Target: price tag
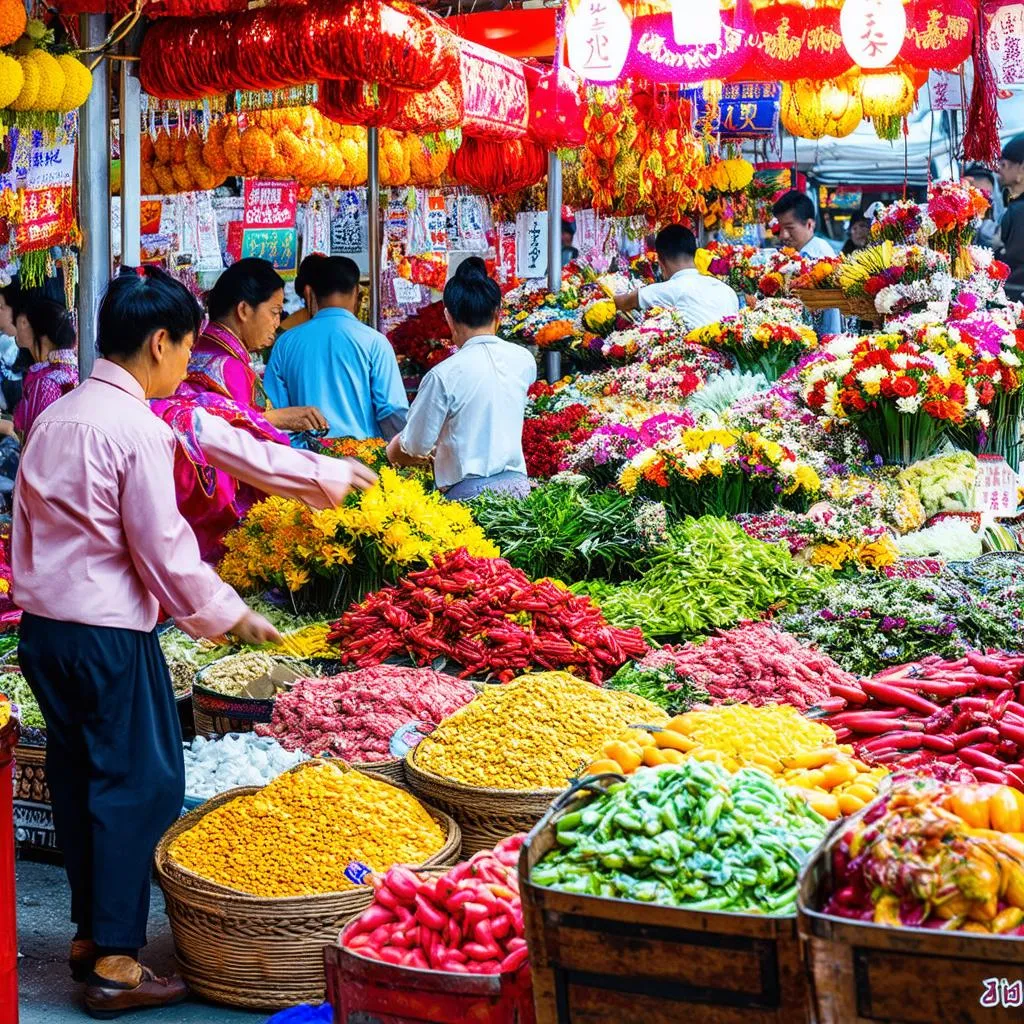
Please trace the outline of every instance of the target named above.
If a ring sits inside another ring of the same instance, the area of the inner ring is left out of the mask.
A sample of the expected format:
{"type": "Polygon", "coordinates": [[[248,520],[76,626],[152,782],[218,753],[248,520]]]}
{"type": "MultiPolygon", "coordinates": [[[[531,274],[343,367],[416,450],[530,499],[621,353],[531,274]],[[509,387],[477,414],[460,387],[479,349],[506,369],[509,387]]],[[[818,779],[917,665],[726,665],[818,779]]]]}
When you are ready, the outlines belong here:
{"type": "Polygon", "coordinates": [[[372,868],[364,863],[356,861],[351,861],[344,870],[344,874],[354,885],[364,885],[369,876],[373,873],[372,868]]]}
{"type": "Polygon", "coordinates": [[[421,301],[422,293],[419,285],[405,279],[396,277],[393,282],[396,302],[399,305],[416,305],[421,301]]]}

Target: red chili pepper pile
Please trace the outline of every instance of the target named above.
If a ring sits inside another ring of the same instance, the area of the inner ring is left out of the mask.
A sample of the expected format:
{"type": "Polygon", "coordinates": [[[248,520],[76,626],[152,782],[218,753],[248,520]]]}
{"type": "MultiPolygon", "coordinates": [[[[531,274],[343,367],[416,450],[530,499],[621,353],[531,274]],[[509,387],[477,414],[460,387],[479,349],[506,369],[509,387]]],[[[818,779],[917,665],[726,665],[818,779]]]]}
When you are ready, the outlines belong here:
{"type": "Polygon", "coordinates": [[[438,557],[432,567],[409,574],[396,585],[385,587],[351,608],[333,625],[329,639],[341,646],[341,661],[361,668],[376,665],[399,653],[408,653],[416,664],[425,665],[442,656],[462,666],[461,676],[492,675],[505,682],[533,668],[573,671],[599,685],[627,660],[645,655],[648,649],[638,628],[625,630],[609,626],[591,599],[577,596],[547,580],[535,583],[505,560],[474,557],[461,549],[438,557]]]}
{"type": "Polygon", "coordinates": [[[971,652],[957,661],[946,661],[936,656],[886,670],[852,685],[831,686],[833,695],[845,698],[855,708],[831,715],[828,722],[842,742],[854,742],[858,756],[867,761],[930,774],[941,780],[1003,784],[1024,790],[1024,656],[971,652]]]}
{"type": "Polygon", "coordinates": [[[831,684],[856,686],[856,677],[840,668],[828,655],[765,623],[748,623],[718,633],[702,643],[663,648],[648,655],[640,664],[640,668],[672,666],[678,675],[688,677],[707,690],[714,703],[731,702],[761,706],[767,703],[789,703],[802,712],[814,705],[832,712],[846,707],[846,700],[831,693],[831,684]]]}
{"type": "Polygon", "coordinates": [[[497,974],[517,971],[528,962],[516,866],[525,836],[521,834],[502,841],[493,851],[481,851],[436,879],[424,879],[405,867],[395,867],[372,880],[377,893],[373,904],[343,934],[345,947],[366,957],[401,966],[473,974],[497,974]]]}

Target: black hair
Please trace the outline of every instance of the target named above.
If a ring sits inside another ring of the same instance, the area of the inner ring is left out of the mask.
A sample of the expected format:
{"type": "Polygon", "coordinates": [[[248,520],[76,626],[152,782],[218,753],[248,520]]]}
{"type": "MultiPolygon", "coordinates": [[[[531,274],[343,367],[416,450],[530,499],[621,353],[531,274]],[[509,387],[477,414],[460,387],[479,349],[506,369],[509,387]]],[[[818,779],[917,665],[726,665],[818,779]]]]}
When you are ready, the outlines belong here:
{"type": "Polygon", "coordinates": [[[475,329],[489,325],[497,318],[501,303],[501,292],[497,283],[488,276],[485,262],[479,257],[469,257],[460,264],[455,273],[445,286],[443,294],[444,306],[454,321],[468,328],[475,329]]]}
{"type": "Polygon", "coordinates": [[[37,343],[45,335],[56,349],[70,349],[76,346],[76,337],[70,313],[63,304],[47,298],[36,298],[22,304],[16,311],[16,317],[24,316],[28,322],[37,343]]]}
{"type": "Polygon", "coordinates": [[[0,294],[6,303],[12,310],[13,315],[17,315],[25,300],[26,294],[18,285],[12,283],[6,286],[0,287],[0,294]]]}
{"type": "Polygon", "coordinates": [[[574,237],[576,232],[576,225],[572,220],[563,219],[561,223],[561,231],[569,234],[574,237]]]}
{"type": "Polygon", "coordinates": [[[773,206],[772,213],[776,218],[780,218],[791,211],[797,221],[804,222],[816,220],[816,211],[812,200],[806,194],[793,190],[784,194],[773,206]]]}
{"type": "Polygon", "coordinates": [[[318,301],[322,301],[336,294],[350,295],[359,285],[360,273],[357,265],[352,259],[342,256],[333,256],[322,259],[311,270],[309,282],[318,301]]]}
{"type": "Polygon", "coordinates": [[[199,333],[203,320],[202,310],[197,300],[185,286],[165,272],[155,267],[147,267],[138,272],[132,268],[124,268],[108,287],[101,304],[98,316],[98,347],[100,354],[106,357],[130,358],[136,355],[155,331],[165,328],[174,344],[181,343],[189,333],[199,333]]]}
{"type": "Polygon", "coordinates": [[[857,213],[852,215],[849,223],[848,228],[851,229],[858,224],[863,223],[870,223],[867,217],[862,213],[857,213]]]}
{"type": "Polygon", "coordinates": [[[684,226],[673,224],[665,227],[659,231],[655,239],[655,249],[658,256],[662,261],[676,263],[685,258],[691,258],[695,256],[698,247],[696,237],[692,231],[684,226]]]}
{"type": "Polygon", "coordinates": [[[1002,151],[1002,159],[1013,163],[1024,164],[1024,132],[1014,137],[1005,144],[1002,151]]]}
{"type": "Polygon", "coordinates": [[[236,261],[220,276],[207,296],[207,304],[210,320],[219,320],[231,314],[239,303],[244,302],[254,308],[266,302],[279,290],[283,289],[285,283],[269,261],[251,257],[236,261]]]}
{"type": "Polygon", "coordinates": [[[327,257],[321,253],[312,253],[304,258],[300,264],[294,283],[295,292],[300,298],[304,297],[305,287],[313,285],[313,275],[316,269],[327,257]]]}
{"type": "Polygon", "coordinates": [[[995,176],[993,171],[989,168],[982,164],[973,164],[962,173],[964,178],[982,179],[987,180],[994,188],[995,184],[995,176]]]}

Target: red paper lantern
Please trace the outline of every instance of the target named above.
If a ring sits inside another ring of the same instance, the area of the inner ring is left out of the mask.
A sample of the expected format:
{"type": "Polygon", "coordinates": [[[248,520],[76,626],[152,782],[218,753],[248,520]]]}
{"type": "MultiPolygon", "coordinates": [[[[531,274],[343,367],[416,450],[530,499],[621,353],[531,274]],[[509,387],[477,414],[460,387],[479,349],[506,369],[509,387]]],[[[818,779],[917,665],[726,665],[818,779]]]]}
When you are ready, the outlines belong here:
{"type": "Polygon", "coordinates": [[[528,122],[528,92],[522,64],[514,59],[466,40],[460,40],[460,76],[464,110],[463,133],[467,136],[498,141],[521,138],[526,134],[528,122]]]}
{"type": "Polygon", "coordinates": [[[900,53],[901,59],[919,68],[954,71],[970,57],[975,25],[975,6],[972,0],[914,0],[907,9],[908,25],[907,35],[900,53]]]}
{"type": "Polygon", "coordinates": [[[529,91],[529,136],[547,151],[562,148],[579,148],[585,141],[584,116],[585,112],[579,77],[570,69],[563,67],[556,74],[555,69],[548,69],[540,74],[536,85],[529,91]]]}
{"type": "Polygon", "coordinates": [[[403,95],[400,91],[383,86],[375,86],[358,81],[329,79],[319,83],[317,107],[323,115],[340,124],[359,125],[366,127],[379,127],[390,124],[403,105],[403,95]]]}
{"type": "Polygon", "coordinates": [[[853,68],[853,62],[843,42],[839,22],[840,11],[836,8],[807,9],[787,4],[774,4],[753,12],[753,27],[747,38],[747,51],[742,69],[734,76],[732,80],[763,81],[791,81],[803,78],[824,79],[838,77],[853,68]]]}
{"type": "Polygon", "coordinates": [[[473,187],[494,196],[500,195],[533,185],[542,180],[546,172],[546,154],[542,148],[527,140],[511,140],[499,143],[470,137],[464,139],[461,147],[453,156],[449,164],[449,174],[456,183],[473,187]]]}

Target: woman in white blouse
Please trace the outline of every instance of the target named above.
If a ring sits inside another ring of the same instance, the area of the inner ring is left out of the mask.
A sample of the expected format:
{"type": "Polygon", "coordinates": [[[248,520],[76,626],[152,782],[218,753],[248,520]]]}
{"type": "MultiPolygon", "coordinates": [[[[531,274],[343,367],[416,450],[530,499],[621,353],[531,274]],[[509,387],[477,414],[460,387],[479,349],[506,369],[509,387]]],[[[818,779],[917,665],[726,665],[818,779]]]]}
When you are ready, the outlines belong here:
{"type": "Polygon", "coordinates": [[[487,274],[484,262],[475,256],[463,262],[444,289],[445,314],[457,352],[428,372],[412,405],[404,430],[388,444],[388,457],[394,465],[425,464],[433,452],[435,484],[451,500],[468,500],[489,489],[525,495],[530,490],[522,447],[522,427],[528,388],[537,379],[534,357],[522,347],[499,339],[495,334],[501,302],[500,288],[487,274]]]}

